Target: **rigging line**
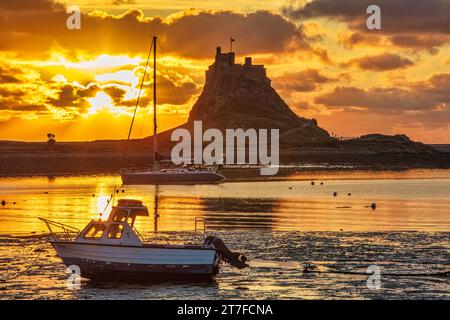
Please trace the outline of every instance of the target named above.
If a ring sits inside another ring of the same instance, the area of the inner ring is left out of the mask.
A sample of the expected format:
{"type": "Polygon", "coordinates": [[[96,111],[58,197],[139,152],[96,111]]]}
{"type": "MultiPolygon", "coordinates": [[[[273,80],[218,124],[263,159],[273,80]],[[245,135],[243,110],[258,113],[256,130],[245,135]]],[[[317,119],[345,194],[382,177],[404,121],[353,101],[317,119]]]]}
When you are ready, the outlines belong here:
{"type": "Polygon", "coordinates": [[[128,134],[128,135],[124,152],[122,160],[124,160],[128,148],[128,144],[130,139],[133,126],[138,106],[139,106],[139,102],[143,86],[145,79],[146,74],[148,65],[150,58],[153,46],[153,42],[152,40],[150,47],[147,58],[143,76],[140,87],[135,107],[133,114],[133,116],[128,134]]]}

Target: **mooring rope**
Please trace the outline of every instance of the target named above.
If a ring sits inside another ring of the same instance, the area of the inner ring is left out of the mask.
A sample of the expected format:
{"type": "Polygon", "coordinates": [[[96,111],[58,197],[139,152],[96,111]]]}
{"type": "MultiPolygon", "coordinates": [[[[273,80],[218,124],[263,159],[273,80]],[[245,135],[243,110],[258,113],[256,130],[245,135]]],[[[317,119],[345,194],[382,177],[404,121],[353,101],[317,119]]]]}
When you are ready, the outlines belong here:
{"type": "MultiPolygon", "coordinates": [[[[385,272],[381,272],[381,275],[385,276],[400,277],[446,277],[450,276],[450,271],[441,271],[443,272],[426,273],[422,273],[418,272],[414,273],[399,273],[385,272]]],[[[303,271],[304,274],[312,273],[319,274],[333,274],[356,275],[362,275],[367,276],[371,274],[366,272],[356,271],[351,271],[329,270],[311,270],[305,267],[303,271]]]]}
{"type": "Polygon", "coordinates": [[[29,272],[30,269],[36,264],[39,259],[41,255],[44,250],[43,250],[48,243],[50,238],[51,237],[47,237],[43,244],[40,248],[36,249],[38,251],[38,255],[37,256],[24,270],[20,271],[13,275],[12,276],[0,277],[0,282],[3,282],[13,280],[29,272]]]}

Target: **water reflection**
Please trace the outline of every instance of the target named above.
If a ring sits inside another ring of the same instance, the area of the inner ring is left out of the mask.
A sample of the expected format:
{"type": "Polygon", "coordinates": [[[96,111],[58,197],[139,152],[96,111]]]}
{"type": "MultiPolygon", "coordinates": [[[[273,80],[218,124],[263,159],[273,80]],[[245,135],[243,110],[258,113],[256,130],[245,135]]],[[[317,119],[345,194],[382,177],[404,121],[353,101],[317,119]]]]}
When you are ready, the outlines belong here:
{"type": "Polygon", "coordinates": [[[316,183],[313,187],[309,181],[269,181],[226,183],[215,185],[181,186],[127,186],[115,193],[115,187],[120,186],[120,177],[109,176],[58,177],[50,180],[46,177],[24,178],[0,178],[0,200],[5,200],[5,206],[0,206],[0,233],[7,234],[19,232],[45,232],[45,226],[36,218],[41,217],[82,228],[91,220],[107,214],[112,204],[107,202],[113,194],[116,203],[119,198],[130,198],[142,200],[149,209],[150,216],[138,220],[136,226],[144,232],[193,231],[195,216],[206,218],[208,229],[215,230],[241,229],[325,231],[371,231],[404,230],[444,231],[450,230],[450,217],[447,212],[450,205],[450,178],[440,178],[441,173],[437,173],[436,177],[413,179],[384,179],[354,180],[326,180],[323,185],[316,183]],[[377,209],[373,210],[367,207],[373,201],[377,201],[377,209]]]}
{"type": "Polygon", "coordinates": [[[273,214],[279,206],[279,200],[273,199],[249,198],[202,198],[203,210],[203,217],[205,218],[208,229],[213,229],[238,228],[243,229],[247,228],[270,229],[272,228],[274,216],[273,214]]]}

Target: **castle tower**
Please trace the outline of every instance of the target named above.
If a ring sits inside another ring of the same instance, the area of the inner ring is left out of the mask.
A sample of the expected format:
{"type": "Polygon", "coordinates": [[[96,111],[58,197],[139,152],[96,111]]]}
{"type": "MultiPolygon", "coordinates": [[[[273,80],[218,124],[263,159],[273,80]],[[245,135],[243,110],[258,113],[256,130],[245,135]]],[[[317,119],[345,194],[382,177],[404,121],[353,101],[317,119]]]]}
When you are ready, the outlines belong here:
{"type": "Polygon", "coordinates": [[[235,53],[233,52],[223,53],[221,52],[221,48],[219,45],[216,49],[215,62],[216,65],[221,66],[233,66],[235,63],[235,53]]]}
{"type": "Polygon", "coordinates": [[[245,64],[235,64],[235,52],[231,52],[223,53],[219,45],[216,49],[215,60],[213,64],[209,66],[208,70],[206,72],[206,79],[208,80],[212,77],[219,78],[226,75],[229,76],[243,77],[249,79],[260,82],[263,82],[269,85],[271,81],[266,75],[266,70],[263,65],[256,65],[252,64],[252,57],[245,57],[245,64]]]}

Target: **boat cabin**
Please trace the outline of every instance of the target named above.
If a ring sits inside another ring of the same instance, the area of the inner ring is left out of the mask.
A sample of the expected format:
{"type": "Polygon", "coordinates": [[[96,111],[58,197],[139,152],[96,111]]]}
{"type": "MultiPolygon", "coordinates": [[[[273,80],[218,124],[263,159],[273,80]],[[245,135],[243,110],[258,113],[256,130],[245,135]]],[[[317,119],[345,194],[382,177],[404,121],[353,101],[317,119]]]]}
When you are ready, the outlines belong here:
{"type": "Polygon", "coordinates": [[[116,206],[113,207],[107,219],[105,220],[92,220],[80,233],[75,240],[77,242],[81,242],[118,245],[142,245],[143,241],[138,231],[134,226],[137,216],[149,216],[147,207],[143,205],[142,201],[138,200],[125,199],[121,199],[116,206]]]}

